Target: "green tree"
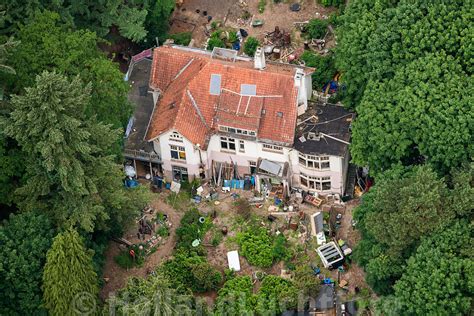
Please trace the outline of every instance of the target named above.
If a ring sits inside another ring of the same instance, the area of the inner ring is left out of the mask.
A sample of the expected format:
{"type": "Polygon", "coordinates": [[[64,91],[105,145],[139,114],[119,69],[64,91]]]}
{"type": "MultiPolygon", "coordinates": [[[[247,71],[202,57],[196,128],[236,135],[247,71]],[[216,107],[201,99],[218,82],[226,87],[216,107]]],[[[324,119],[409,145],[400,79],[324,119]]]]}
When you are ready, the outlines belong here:
{"type": "Polygon", "coordinates": [[[321,56],[310,51],[305,51],[300,58],[304,61],[306,66],[316,68],[312,75],[312,80],[313,88],[319,91],[323,88],[323,84],[324,85],[332,80],[337,71],[335,67],[335,59],[333,53],[326,56],[321,56]]]}
{"type": "Polygon", "coordinates": [[[355,162],[360,165],[368,165],[375,174],[395,164],[411,165],[420,161],[426,161],[435,165],[437,169],[445,172],[469,160],[474,154],[474,79],[463,71],[461,66],[454,58],[443,53],[425,56],[399,69],[392,79],[379,82],[371,81],[357,110],[359,116],[353,125],[353,138],[351,153],[355,162]]]}
{"type": "Polygon", "coordinates": [[[225,47],[225,43],[224,42],[220,37],[220,31],[216,31],[212,33],[207,44],[207,45],[206,49],[212,51],[214,47],[222,48],[225,47]]]}
{"type": "Polygon", "coordinates": [[[125,127],[132,112],[132,105],[127,101],[128,91],[128,86],[117,66],[105,57],[97,48],[98,38],[93,32],[83,30],[73,31],[71,25],[60,22],[60,16],[56,13],[46,11],[41,13],[37,12],[27,25],[21,27],[17,37],[20,43],[17,47],[16,53],[11,55],[9,59],[10,65],[17,70],[17,75],[8,77],[10,91],[14,93],[22,93],[23,89],[34,84],[36,76],[45,70],[51,71],[55,70],[70,76],[80,75],[85,82],[91,82],[92,94],[85,110],[89,116],[96,115],[100,121],[112,124],[116,127],[125,127]]]}
{"type": "Polygon", "coordinates": [[[113,26],[117,26],[121,35],[136,42],[146,40],[148,34],[153,36],[148,38],[154,40],[154,36],[163,36],[166,32],[169,26],[168,21],[175,4],[173,0],[136,0],[132,1],[116,0],[91,1],[85,0],[79,0],[75,1],[69,0],[62,1],[44,0],[31,1],[11,0],[1,9],[5,9],[4,25],[3,34],[12,35],[16,33],[21,27],[21,25],[27,24],[31,18],[36,12],[47,10],[58,13],[62,21],[70,23],[76,28],[83,29],[88,29],[98,34],[98,36],[103,38],[109,35],[113,26]]]}
{"type": "Polygon", "coordinates": [[[194,297],[188,293],[183,293],[177,290],[168,279],[158,275],[145,278],[139,278],[133,277],[128,280],[127,285],[114,296],[109,298],[104,309],[104,314],[109,314],[112,310],[115,315],[128,315],[132,316],[139,315],[201,315],[207,311],[207,307],[204,301],[194,297]]]}
{"type": "Polygon", "coordinates": [[[248,37],[244,44],[244,51],[246,55],[253,57],[255,54],[257,48],[260,44],[260,43],[257,38],[252,37],[248,37]]]}
{"type": "Polygon", "coordinates": [[[273,275],[268,275],[263,280],[260,288],[258,292],[258,297],[257,310],[260,314],[264,314],[270,311],[277,314],[283,313],[284,311],[293,310],[297,307],[297,303],[298,291],[292,281],[273,275]]]}
{"type": "MultiPolygon", "coordinates": [[[[403,0],[399,1],[385,0],[375,1],[367,0],[350,1],[341,19],[342,24],[338,31],[337,61],[338,67],[343,73],[342,79],[347,87],[347,97],[344,104],[351,106],[357,105],[364,94],[365,89],[385,79],[390,79],[400,67],[428,54],[443,52],[454,58],[468,75],[472,74],[473,52],[473,46],[466,44],[472,42],[472,3],[468,1],[457,0],[443,1],[403,0]]],[[[447,95],[456,95],[448,89],[443,89],[447,95]]]]}
{"type": "Polygon", "coordinates": [[[148,32],[147,40],[148,46],[156,44],[156,37],[161,41],[165,38],[165,34],[166,34],[169,28],[169,19],[175,6],[175,0],[155,0],[151,2],[145,22],[145,27],[148,32]]]}
{"type": "Polygon", "coordinates": [[[0,133],[0,205],[11,205],[13,201],[13,192],[18,187],[22,175],[24,171],[23,156],[21,151],[13,140],[5,136],[0,133]]]}
{"type": "Polygon", "coordinates": [[[201,263],[195,264],[191,266],[191,272],[193,276],[193,280],[192,287],[193,291],[198,292],[205,292],[213,290],[216,290],[222,281],[222,274],[215,268],[207,262],[203,262],[201,263]]]}
{"type": "Polygon", "coordinates": [[[36,86],[26,89],[25,96],[13,96],[12,101],[12,110],[9,117],[0,121],[6,135],[16,140],[25,154],[26,176],[25,184],[17,190],[19,204],[23,210],[37,209],[49,214],[57,225],[66,227],[77,225],[87,231],[92,231],[96,228],[105,229],[111,221],[110,215],[114,214],[114,220],[120,220],[123,213],[136,206],[141,201],[132,201],[125,193],[121,180],[121,167],[113,162],[113,157],[107,154],[117,136],[116,131],[92,118],[86,120],[83,112],[89,100],[90,86],[84,87],[78,76],[70,82],[63,76],[55,73],[45,73],[36,77],[36,86]]]}
{"type": "Polygon", "coordinates": [[[307,31],[309,38],[320,39],[322,39],[325,35],[327,31],[328,21],[319,19],[313,19],[311,20],[310,20],[307,26],[307,31]]]}
{"type": "Polygon", "coordinates": [[[474,292],[474,257],[472,253],[473,239],[473,225],[463,221],[437,231],[432,236],[425,238],[417,249],[415,254],[408,261],[406,271],[401,278],[394,286],[395,290],[394,297],[399,306],[401,313],[398,315],[467,315],[471,309],[474,292]]]}
{"type": "Polygon", "coordinates": [[[313,271],[308,263],[307,263],[296,266],[294,273],[294,284],[302,295],[311,297],[314,293],[318,293],[321,286],[319,278],[315,276],[313,271]]]}
{"type": "Polygon", "coordinates": [[[7,65],[6,63],[8,55],[11,53],[18,44],[18,42],[14,41],[12,37],[4,43],[0,45],[0,72],[12,74],[16,73],[14,68],[7,65]]]}
{"type": "Polygon", "coordinates": [[[214,315],[252,315],[255,308],[256,298],[253,294],[253,286],[251,276],[238,276],[226,282],[222,288],[218,291],[218,295],[214,309],[214,315]]]}
{"type": "Polygon", "coordinates": [[[9,220],[4,222],[0,227],[0,281],[0,314],[5,315],[40,315],[46,312],[42,306],[42,293],[41,289],[42,279],[41,275],[46,259],[46,253],[51,246],[54,235],[54,231],[50,222],[47,217],[36,212],[27,212],[16,215],[10,215],[9,220]]]}
{"type": "Polygon", "coordinates": [[[471,170],[461,172],[456,176],[457,180],[454,188],[449,188],[444,180],[439,178],[435,172],[428,166],[417,166],[406,169],[400,168],[387,172],[380,176],[376,185],[364,196],[362,204],[355,210],[354,217],[358,222],[357,228],[362,232],[362,241],[356,246],[354,255],[356,260],[364,267],[367,273],[367,281],[376,292],[386,294],[391,292],[391,285],[403,274],[405,261],[414,251],[423,237],[428,235],[440,227],[446,226],[458,216],[467,214],[471,211],[474,194],[472,186],[472,175],[471,170]],[[470,181],[459,183],[461,179],[470,181]],[[465,193],[469,197],[462,197],[465,193]]]}
{"type": "Polygon", "coordinates": [[[92,253],[85,248],[84,243],[78,232],[72,228],[55,236],[51,249],[48,252],[43,274],[43,289],[44,293],[43,297],[45,306],[51,315],[74,315],[83,310],[90,310],[97,305],[98,286],[97,281],[97,276],[93,268],[92,261],[92,253]]]}

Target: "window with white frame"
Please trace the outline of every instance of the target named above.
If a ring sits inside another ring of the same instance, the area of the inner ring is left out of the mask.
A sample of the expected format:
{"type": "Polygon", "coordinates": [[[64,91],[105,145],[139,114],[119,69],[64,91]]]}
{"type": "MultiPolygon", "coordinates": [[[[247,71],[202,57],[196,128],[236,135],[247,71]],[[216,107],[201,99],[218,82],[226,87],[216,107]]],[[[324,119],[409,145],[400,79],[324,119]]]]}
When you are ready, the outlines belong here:
{"type": "Polygon", "coordinates": [[[236,143],[235,139],[227,137],[220,137],[221,149],[224,150],[231,151],[235,151],[236,149],[236,143]]]}
{"type": "Polygon", "coordinates": [[[329,156],[324,156],[304,155],[306,154],[299,153],[299,163],[300,165],[309,169],[323,170],[327,170],[331,168],[330,167],[329,156]]]}
{"type": "Polygon", "coordinates": [[[254,137],[256,136],[256,132],[255,131],[237,128],[225,126],[220,125],[219,128],[220,131],[229,133],[238,134],[236,135],[250,136],[254,137]]]}
{"type": "Polygon", "coordinates": [[[266,144],[262,144],[262,150],[267,151],[275,152],[279,153],[283,153],[283,147],[281,146],[266,144]]]}
{"type": "Polygon", "coordinates": [[[241,152],[245,152],[245,144],[244,140],[239,140],[239,151],[241,152]]]}
{"type": "Polygon", "coordinates": [[[180,134],[176,132],[172,132],[169,137],[169,139],[170,141],[183,142],[183,138],[180,134]]]}
{"type": "Polygon", "coordinates": [[[186,157],[185,148],[181,146],[170,145],[171,157],[172,159],[181,160],[186,160],[186,157]]]}
{"type": "Polygon", "coordinates": [[[325,191],[331,190],[331,179],[329,176],[321,177],[309,176],[302,173],[300,175],[300,182],[303,187],[305,187],[310,190],[325,191]]]}

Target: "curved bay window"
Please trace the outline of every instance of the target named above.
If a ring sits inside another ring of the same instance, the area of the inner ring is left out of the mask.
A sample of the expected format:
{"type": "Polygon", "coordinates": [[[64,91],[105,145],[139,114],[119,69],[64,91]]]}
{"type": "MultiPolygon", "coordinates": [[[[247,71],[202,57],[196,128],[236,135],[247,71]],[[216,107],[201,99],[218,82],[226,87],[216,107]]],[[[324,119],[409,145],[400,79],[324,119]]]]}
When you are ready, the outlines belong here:
{"type": "Polygon", "coordinates": [[[321,156],[307,155],[300,153],[299,154],[299,164],[304,167],[309,169],[322,170],[326,170],[330,169],[330,167],[329,156],[321,156]]]}
{"type": "Polygon", "coordinates": [[[309,176],[302,173],[300,175],[300,182],[302,186],[310,190],[323,191],[327,191],[331,190],[331,178],[328,176],[323,177],[309,176]]]}

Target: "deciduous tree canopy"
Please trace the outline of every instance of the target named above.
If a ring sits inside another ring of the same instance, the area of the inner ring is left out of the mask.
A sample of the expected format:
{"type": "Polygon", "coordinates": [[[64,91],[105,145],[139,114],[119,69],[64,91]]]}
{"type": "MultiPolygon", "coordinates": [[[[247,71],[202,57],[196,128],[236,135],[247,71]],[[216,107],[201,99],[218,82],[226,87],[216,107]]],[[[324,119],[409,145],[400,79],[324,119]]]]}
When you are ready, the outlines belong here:
{"type": "Polygon", "coordinates": [[[48,218],[44,215],[34,212],[28,212],[16,215],[11,215],[8,221],[5,221],[0,227],[0,314],[5,315],[40,315],[45,313],[42,303],[42,292],[41,288],[42,280],[42,272],[46,259],[46,253],[51,246],[54,235],[54,230],[48,218]]]}
{"type": "Polygon", "coordinates": [[[471,212],[474,195],[472,184],[473,175],[471,170],[460,172],[454,179],[454,189],[449,188],[444,180],[440,179],[434,171],[427,166],[417,166],[405,170],[399,168],[383,174],[376,185],[364,196],[362,203],[355,212],[355,217],[358,221],[358,227],[362,233],[362,240],[355,249],[355,259],[367,270],[367,280],[373,289],[381,293],[391,293],[391,286],[402,274],[404,270],[404,262],[411,255],[418,245],[421,238],[430,235],[433,231],[450,223],[458,216],[465,216],[471,212]]]}
{"type": "Polygon", "coordinates": [[[34,84],[36,75],[46,70],[54,70],[69,76],[80,75],[84,82],[91,82],[91,96],[88,100],[86,111],[89,116],[96,115],[100,121],[112,124],[116,127],[125,127],[133,109],[127,99],[128,87],[116,64],[107,59],[97,48],[98,38],[94,33],[86,30],[72,31],[71,26],[60,21],[60,16],[56,13],[46,11],[42,13],[37,13],[27,25],[21,27],[17,37],[20,42],[15,51],[9,58],[10,65],[17,70],[17,75],[7,77],[12,92],[22,93],[23,89],[34,84]]]}

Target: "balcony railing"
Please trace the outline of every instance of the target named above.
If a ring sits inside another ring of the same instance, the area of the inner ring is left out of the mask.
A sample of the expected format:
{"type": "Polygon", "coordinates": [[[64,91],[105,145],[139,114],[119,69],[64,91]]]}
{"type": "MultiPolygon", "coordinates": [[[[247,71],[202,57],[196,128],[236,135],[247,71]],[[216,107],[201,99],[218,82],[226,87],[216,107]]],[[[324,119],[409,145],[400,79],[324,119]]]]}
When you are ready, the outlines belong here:
{"type": "Polygon", "coordinates": [[[124,156],[127,158],[135,159],[145,161],[149,161],[159,163],[161,163],[161,156],[155,153],[151,153],[139,150],[125,149],[124,152],[124,156]]]}

